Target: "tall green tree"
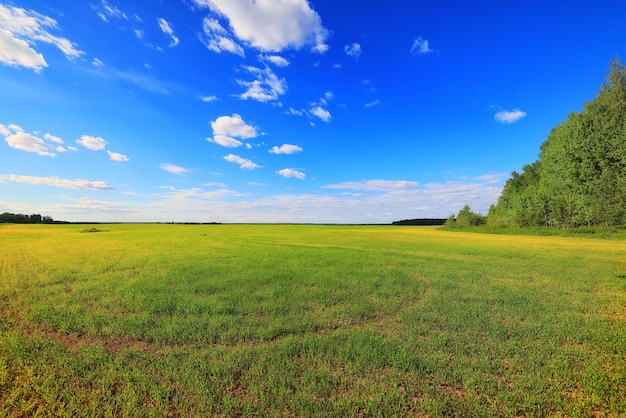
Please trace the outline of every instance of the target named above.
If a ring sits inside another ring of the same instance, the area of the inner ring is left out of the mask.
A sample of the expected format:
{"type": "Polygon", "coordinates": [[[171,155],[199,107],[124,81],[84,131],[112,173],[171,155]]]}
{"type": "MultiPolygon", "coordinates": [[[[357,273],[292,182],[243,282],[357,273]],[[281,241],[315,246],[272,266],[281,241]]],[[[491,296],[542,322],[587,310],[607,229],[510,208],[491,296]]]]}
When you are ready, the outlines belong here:
{"type": "Polygon", "coordinates": [[[490,212],[488,222],[524,226],[536,225],[558,227],[572,227],[586,225],[622,226],[626,224],[626,70],[622,62],[617,57],[609,66],[609,73],[597,96],[593,101],[585,103],[582,111],[570,113],[566,121],[556,126],[541,147],[540,159],[532,164],[525,166],[521,174],[514,172],[506,183],[497,205],[490,212]]]}

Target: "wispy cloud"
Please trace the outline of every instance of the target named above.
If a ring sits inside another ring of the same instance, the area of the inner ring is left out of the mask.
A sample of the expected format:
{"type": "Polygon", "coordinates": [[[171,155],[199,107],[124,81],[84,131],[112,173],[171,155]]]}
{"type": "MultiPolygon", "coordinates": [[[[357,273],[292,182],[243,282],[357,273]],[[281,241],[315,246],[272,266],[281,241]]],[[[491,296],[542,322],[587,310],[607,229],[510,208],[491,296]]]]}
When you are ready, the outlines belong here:
{"type": "Polygon", "coordinates": [[[384,191],[406,189],[413,189],[419,187],[419,183],[411,181],[376,180],[367,180],[365,181],[354,181],[328,185],[321,187],[329,189],[344,189],[355,190],[378,191],[384,191]]]}
{"type": "Polygon", "coordinates": [[[190,170],[187,169],[176,165],[167,163],[164,163],[159,167],[163,170],[173,174],[180,175],[184,174],[189,172],[190,170]]]}
{"type": "Polygon", "coordinates": [[[358,59],[360,56],[362,52],[361,45],[358,43],[354,43],[350,45],[346,45],[344,48],[346,55],[347,55],[356,59],[358,59]]]}
{"type": "Polygon", "coordinates": [[[220,53],[224,51],[229,52],[244,57],[245,55],[244,49],[239,45],[222,25],[215,19],[207,17],[203,22],[203,35],[200,36],[201,41],[205,44],[208,49],[214,52],[220,53]]]}
{"type": "Polygon", "coordinates": [[[78,49],[76,44],[66,38],[54,35],[50,32],[59,28],[56,20],[35,11],[11,6],[0,5],[0,61],[8,66],[29,68],[39,72],[48,65],[42,54],[34,49],[35,45],[40,42],[52,45],[59,49],[67,58],[74,59],[83,55],[84,51],[78,49]]]}
{"type": "Polygon", "coordinates": [[[42,177],[9,174],[0,176],[0,179],[8,180],[9,181],[34,185],[44,185],[62,188],[73,189],[78,190],[82,189],[87,190],[111,190],[114,188],[104,181],[92,181],[80,179],[72,180],[66,179],[62,179],[56,176],[42,177]]]}
{"type": "Polygon", "coordinates": [[[125,162],[129,161],[129,158],[125,155],[107,150],[107,152],[111,160],[121,162],[125,162]]]}
{"type": "Polygon", "coordinates": [[[280,56],[276,55],[265,55],[261,54],[260,53],[259,58],[261,61],[268,62],[276,66],[281,67],[286,67],[290,65],[290,62],[286,59],[280,56]]]}
{"type": "Polygon", "coordinates": [[[128,20],[127,15],[116,6],[113,6],[106,1],[107,0],[102,0],[100,5],[92,5],[92,7],[97,13],[100,18],[105,22],[109,23],[111,18],[116,19],[128,20]]]}
{"type": "Polygon", "coordinates": [[[171,40],[169,47],[174,47],[178,45],[179,43],[179,38],[174,35],[174,32],[169,22],[163,18],[158,18],[157,21],[159,26],[163,33],[169,36],[171,40]]]}
{"type": "Polygon", "coordinates": [[[418,54],[416,55],[424,54],[428,54],[434,52],[429,46],[429,41],[424,39],[420,36],[414,40],[413,44],[410,51],[413,54],[418,54]]]}

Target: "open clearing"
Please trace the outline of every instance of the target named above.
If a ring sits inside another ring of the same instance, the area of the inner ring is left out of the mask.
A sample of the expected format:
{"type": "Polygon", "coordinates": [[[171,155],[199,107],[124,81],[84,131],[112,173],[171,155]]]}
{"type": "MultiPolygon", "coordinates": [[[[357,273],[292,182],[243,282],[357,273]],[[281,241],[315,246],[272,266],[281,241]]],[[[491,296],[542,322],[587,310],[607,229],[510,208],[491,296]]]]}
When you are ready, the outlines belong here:
{"type": "Polygon", "coordinates": [[[402,416],[624,416],[626,412],[626,241],[571,237],[506,236],[444,231],[429,227],[273,225],[53,225],[0,225],[0,416],[402,416]]]}

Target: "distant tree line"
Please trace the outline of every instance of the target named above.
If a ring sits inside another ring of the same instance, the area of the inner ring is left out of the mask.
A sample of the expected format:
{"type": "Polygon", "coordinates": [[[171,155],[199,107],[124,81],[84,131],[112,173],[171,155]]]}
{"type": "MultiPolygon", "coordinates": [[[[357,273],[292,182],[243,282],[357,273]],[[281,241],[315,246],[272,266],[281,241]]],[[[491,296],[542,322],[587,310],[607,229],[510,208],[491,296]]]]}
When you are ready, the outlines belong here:
{"type": "Polygon", "coordinates": [[[433,218],[422,218],[420,219],[409,219],[397,221],[392,222],[392,225],[403,225],[424,226],[440,226],[445,224],[446,219],[433,218]]]}
{"type": "Polygon", "coordinates": [[[626,226],[626,70],[622,62],[617,58],[609,64],[610,69],[606,82],[592,101],[585,103],[582,111],[569,114],[567,120],[555,127],[542,145],[538,160],[523,167],[522,173],[514,172],[506,183],[497,204],[490,208],[487,220],[491,225],[538,226],[563,228],[587,226],[626,226]]]}
{"type": "Polygon", "coordinates": [[[39,214],[33,214],[29,215],[21,214],[16,214],[5,212],[0,215],[0,223],[9,223],[26,224],[49,223],[54,223],[53,218],[48,216],[43,216],[39,214]]]}

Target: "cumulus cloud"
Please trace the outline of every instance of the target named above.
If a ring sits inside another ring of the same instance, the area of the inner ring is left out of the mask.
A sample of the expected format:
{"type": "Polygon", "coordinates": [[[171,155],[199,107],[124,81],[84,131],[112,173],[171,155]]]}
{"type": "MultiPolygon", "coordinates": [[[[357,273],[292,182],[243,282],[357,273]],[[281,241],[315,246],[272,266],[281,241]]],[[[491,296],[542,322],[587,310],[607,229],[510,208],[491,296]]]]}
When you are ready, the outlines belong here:
{"type": "Polygon", "coordinates": [[[8,66],[29,68],[39,72],[48,65],[42,54],[34,49],[35,45],[40,42],[52,45],[59,49],[67,58],[72,59],[79,57],[85,53],[78,49],[76,44],[65,38],[54,35],[50,31],[58,29],[57,21],[36,11],[10,6],[0,5],[0,61],[8,66]]]}
{"type": "Polygon", "coordinates": [[[189,170],[185,168],[172,164],[167,163],[163,163],[160,167],[161,169],[173,174],[180,175],[187,173],[189,170]]]}
{"type": "Polygon", "coordinates": [[[208,49],[215,52],[220,53],[224,51],[232,53],[243,57],[245,56],[244,49],[239,45],[222,25],[215,19],[214,19],[208,17],[203,20],[203,35],[201,39],[208,49]]]}
{"type": "Polygon", "coordinates": [[[157,21],[162,32],[167,35],[171,38],[170,47],[174,47],[178,45],[179,43],[179,38],[174,35],[174,32],[169,22],[163,18],[158,18],[157,21]]]}
{"type": "Polygon", "coordinates": [[[346,45],[344,49],[345,49],[346,56],[347,55],[356,59],[358,59],[362,53],[361,46],[359,43],[354,43],[350,45],[346,45]]]}
{"type": "Polygon", "coordinates": [[[325,122],[329,122],[331,118],[331,115],[329,111],[324,109],[320,106],[317,106],[312,109],[311,110],[311,114],[318,117],[319,118],[325,122]]]}
{"type": "Polygon", "coordinates": [[[219,100],[218,99],[217,96],[203,96],[202,98],[201,96],[201,101],[207,103],[219,100]]]}
{"type": "Polygon", "coordinates": [[[278,100],[279,96],[284,94],[287,88],[286,82],[284,78],[280,78],[268,67],[263,69],[251,66],[245,66],[244,69],[255,77],[253,81],[236,80],[240,85],[245,86],[247,90],[239,96],[242,100],[250,99],[262,102],[274,101],[278,100]]]}
{"type": "Polygon", "coordinates": [[[92,181],[81,179],[72,180],[66,179],[62,179],[55,176],[41,177],[11,174],[0,176],[1,179],[20,183],[24,183],[34,185],[44,185],[62,188],[73,189],[77,190],[81,189],[88,190],[111,190],[114,188],[104,181],[92,181]]]}
{"type": "Polygon", "coordinates": [[[283,146],[277,147],[279,146],[275,146],[268,152],[275,154],[292,154],[297,153],[303,151],[303,148],[300,147],[296,145],[286,144],[281,145],[283,146]]]}
{"type": "Polygon", "coordinates": [[[224,17],[228,20],[234,36],[252,47],[264,51],[278,52],[288,48],[300,49],[306,46],[311,46],[312,51],[322,53],[329,49],[325,42],[329,32],[323,27],[320,17],[311,7],[307,0],[282,0],[268,1],[246,0],[192,0],[196,5],[210,8],[214,12],[224,17]]]}
{"type": "Polygon", "coordinates": [[[498,112],[494,115],[494,119],[498,122],[504,124],[510,124],[515,122],[519,120],[527,115],[526,113],[518,109],[511,110],[513,111],[502,110],[498,112]]]}
{"type": "Polygon", "coordinates": [[[235,138],[246,139],[254,138],[258,135],[256,129],[252,126],[245,123],[239,114],[234,114],[231,116],[221,116],[211,123],[213,130],[213,138],[205,138],[210,142],[216,143],[225,147],[234,148],[242,146],[243,142],[235,138]]]}
{"type": "Polygon", "coordinates": [[[9,129],[5,126],[2,124],[0,124],[0,134],[4,135],[5,136],[9,136],[11,133],[9,129]]]}
{"type": "Polygon", "coordinates": [[[41,139],[28,133],[18,132],[6,137],[5,139],[10,147],[29,152],[37,153],[39,155],[53,157],[56,155],[52,152],[55,148],[41,139]]]}
{"type": "Polygon", "coordinates": [[[422,38],[423,37],[419,37],[415,39],[411,48],[411,53],[414,54],[425,54],[432,53],[433,51],[429,46],[429,41],[422,38]]]}
{"type": "Polygon", "coordinates": [[[378,99],[374,100],[365,104],[366,109],[367,108],[374,107],[380,104],[381,103],[380,100],[376,100],[378,99]]]}
{"type": "Polygon", "coordinates": [[[306,175],[302,172],[293,169],[287,168],[277,171],[278,175],[288,178],[297,178],[301,180],[305,179],[306,175]]]}
{"type": "Polygon", "coordinates": [[[118,153],[112,152],[108,150],[107,151],[107,152],[111,160],[120,162],[124,162],[129,161],[129,158],[125,155],[118,153]]]}
{"type": "Polygon", "coordinates": [[[100,137],[95,137],[87,135],[83,135],[76,142],[81,145],[91,150],[97,151],[104,150],[108,143],[104,139],[100,137]]]}
{"type": "Polygon", "coordinates": [[[233,154],[229,154],[223,158],[225,159],[223,160],[237,164],[241,167],[239,168],[251,170],[254,169],[261,168],[263,167],[253,162],[252,161],[233,154]]]}

